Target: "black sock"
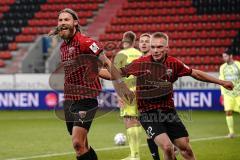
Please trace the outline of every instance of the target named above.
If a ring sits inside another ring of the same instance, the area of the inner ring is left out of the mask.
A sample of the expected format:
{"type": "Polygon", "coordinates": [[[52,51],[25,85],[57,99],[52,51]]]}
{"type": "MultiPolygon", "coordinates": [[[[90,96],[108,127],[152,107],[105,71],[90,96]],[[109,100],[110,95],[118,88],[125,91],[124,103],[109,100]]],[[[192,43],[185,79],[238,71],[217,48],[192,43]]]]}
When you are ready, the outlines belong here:
{"type": "Polygon", "coordinates": [[[91,155],[90,150],[84,154],[80,156],[77,156],[76,159],[79,160],[92,160],[91,157],[91,155]]]}
{"type": "Polygon", "coordinates": [[[93,148],[91,146],[89,151],[92,159],[90,160],[98,160],[97,155],[93,148]]]}
{"type": "Polygon", "coordinates": [[[93,149],[94,148],[90,147],[89,151],[84,154],[80,156],[77,156],[77,160],[98,160],[96,153],[93,149]]]}
{"type": "Polygon", "coordinates": [[[158,147],[153,140],[154,139],[147,139],[148,146],[154,160],[160,160],[158,149],[158,147]]]}

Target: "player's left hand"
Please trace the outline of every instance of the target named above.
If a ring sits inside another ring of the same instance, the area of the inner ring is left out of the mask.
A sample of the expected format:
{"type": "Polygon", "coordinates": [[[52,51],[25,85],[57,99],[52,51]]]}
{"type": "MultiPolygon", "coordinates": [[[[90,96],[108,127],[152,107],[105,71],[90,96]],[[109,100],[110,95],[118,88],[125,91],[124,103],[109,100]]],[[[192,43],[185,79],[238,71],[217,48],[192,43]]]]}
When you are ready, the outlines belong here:
{"type": "Polygon", "coordinates": [[[233,90],[234,86],[232,82],[230,81],[223,81],[222,86],[227,89],[229,90],[233,90]]]}
{"type": "Polygon", "coordinates": [[[126,99],[126,103],[127,101],[130,105],[132,103],[134,98],[135,98],[135,96],[134,92],[130,90],[124,82],[120,82],[122,83],[114,83],[114,85],[115,89],[118,94],[122,99],[126,99]]]}

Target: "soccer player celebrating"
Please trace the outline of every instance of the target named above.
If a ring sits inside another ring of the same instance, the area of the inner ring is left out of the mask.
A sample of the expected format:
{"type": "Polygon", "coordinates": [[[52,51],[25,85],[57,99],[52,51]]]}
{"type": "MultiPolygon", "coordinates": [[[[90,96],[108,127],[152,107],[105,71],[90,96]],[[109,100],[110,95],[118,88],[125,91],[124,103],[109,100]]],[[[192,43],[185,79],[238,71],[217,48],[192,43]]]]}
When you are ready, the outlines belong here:
{"type": "MultiPolygon", "coordinates": [[[[130,150],[130,156],[126,158],[122,159],[125,160],[139,160],[140,158],[139,153],[140,145],[140,141],[141,125],[138,120],[138,113],[137,106],[136,102],[131,104],[126,103],[120,99],[119,100],[122,106],[120,106],[120,116],[124,118],[124,121],[125,127],[127,131],[127,136],[129,144],[130,150]]],[[[142,52],[134,48],[134,47],[136,36],[132,31],[128,31],[123,34],[122,45],[123,45],[123,49],[117,53],[114,59],[114,65],[119,69],[130,63],[134,60],[142,56],[142,52]]],[[[127,77],[129,78],[124,78],[124,82],[127,84],[130,89],[134,91],[136,88],[136,79],[132,76],[127,77]]]]}
{"type": "Polygon", "coordinates": [[[135,60],[131,63],[121,69],[122,75],[126,76],[133,75],[137,77],[137,86],[136,88],[138,109],[140,113],[140,121],[143,127],[150,138],[154,139],[155,143],[162,149],[165,160],[174,160],[175,158],[173,144],[177,146],[180,150],[181,155],[188,160],[192,160],[196,159],[189,143],[188,132],[180,119],[174,107],[173,94],[173,84],[179,77],[186,76],[190,76],[198,80],[218,84],[229,90],[233,90],[233,83],[229,81],[221,80],[215,78],[199,70],[193,69],[190,68],[178,59],[168,55],[169,50],[168,41],[168,37],[165,33],[157,32],[151,36],[150,45],[150,50],[151,54],[147,56],[143,56],[135,60]]]}
{"type": "Polygon", "coordinates": [[[234,60],[230,51],[227,51],[222,54],[223,59],[225,63],[221,65],[220,70],[220,76],[219,78],[223,80],[227,80],[232,81],[235,87],[234,88],[232,91],[227,90],[223,87],[221,87],[221,92],[224,102],[224,108],[226,115],[226,120],[229,131],[229,133],[227,136],[230,138],[234,138],[234,123],[232,113],[233,111],[238,112],[240,113],[240,62],[234,60]]]}
{"type": "MultiPolygon", "coordinates": [[[[139,42],[139,50],[145,54],[143,55],[147,55],[152,54],[148,51],[150,51],[150,41],[151,35],[147,33],[144,33],[140,35],[139,42]]],[[[160,160],[159,151],[158,152],[158,147],[155,143],[152,138],[148,137],[147,139],[147,143],[152,156],[154,160],[160,160]]]]}
{"type": "Polygon", "coordinates": [[[98,104],[97,98],[96,98],[101,90],[101,86],[99,80],[99,67],[102,66],[106,67],[113,77],[118,80],[116,86],[120,97],[124,97],[132,101],[134,95],[120,79],[121,77],[116,68],[112,65],[110,60],[103,54],[103,50],[100,44],[96,41],[80,33],[80,29],[79,20],[76,12],[71,9],[67,8],[59,12],[58,19],[58,25],[54,31],[50,31],[49,35],[56,35],[56,34],[64,40],[60,47],[61,53],[61,59],[65,75],[64,84],[64,108],[65,118],[68,130],[72,138],[72,142],[77,156],[77,160],[97,160],[97,156],[95,152],[88,144],[87,134],[88,134],[92,121],[95,115],[98,104]]]}

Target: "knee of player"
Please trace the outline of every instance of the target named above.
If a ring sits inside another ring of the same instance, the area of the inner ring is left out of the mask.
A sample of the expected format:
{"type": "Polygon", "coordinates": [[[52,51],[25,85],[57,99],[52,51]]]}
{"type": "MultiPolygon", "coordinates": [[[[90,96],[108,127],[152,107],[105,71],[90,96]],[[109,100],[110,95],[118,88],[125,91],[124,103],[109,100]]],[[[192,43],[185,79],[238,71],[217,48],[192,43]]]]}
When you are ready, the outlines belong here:
{"type": "Polygon", "coordinates": [[[77,140],[73,140],[73,146],[76,151],[80,152],[85,150],[85,144],[84,143],[77,140]]]}
{"type": "Polygon", "coordinates": [[[170,143],[166,143],[168,144],[162,144],[161,147],[162,148],[164,152],[168,152],[169,153],[173,152],[173,145],[170,143]]]}
{"type": "Polygon", "coordinates": [[[193,153],[191,147],[186,146],[182,146],[178,149],[180,149],[180,151],[186,153],[184,154],[192,155],[193,153]]]}

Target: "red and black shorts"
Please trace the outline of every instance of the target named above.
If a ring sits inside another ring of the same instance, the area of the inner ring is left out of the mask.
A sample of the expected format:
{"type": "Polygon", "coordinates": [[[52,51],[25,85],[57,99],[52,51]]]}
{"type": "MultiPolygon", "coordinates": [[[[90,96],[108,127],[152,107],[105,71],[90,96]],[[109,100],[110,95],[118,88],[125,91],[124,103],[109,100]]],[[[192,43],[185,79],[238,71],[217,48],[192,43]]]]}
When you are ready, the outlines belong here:
{"type": "Polygon", "coordinates": [[[78,126],[84,128],[89,131],[90,128],[93,120],[95,116],[96,112],[98,108],[98,103],[97,99],[93,98],[87,98],[89,99],[75,100],[68,100],[64,101],[64,111],[65,119],[68,131],[69,131],[70,135],[72,134],[72,130],[74,126],[78,126]]]}
{"type": "Polygon", "coordinates": [[[159,109],[156,109],[141,113],[139,119],[140,117],[140,120],[141,124],[149,137],[153,139],[157,136],[163,133],[166,133],[169,137],[172,142],[176,139],[183,137],[188,137],[188,133],[184,125],[178,115],[175,109],[171,109],[167,111],[163,111],[159,109]]]}

